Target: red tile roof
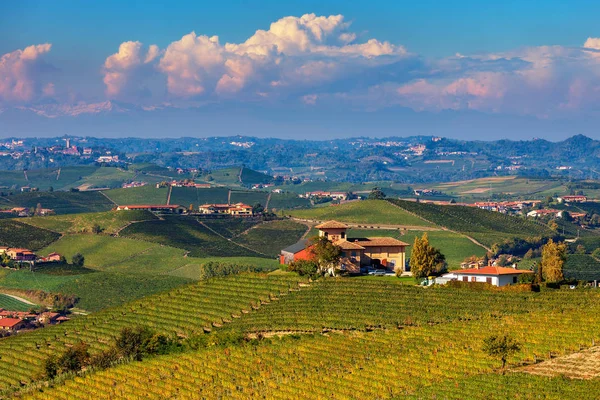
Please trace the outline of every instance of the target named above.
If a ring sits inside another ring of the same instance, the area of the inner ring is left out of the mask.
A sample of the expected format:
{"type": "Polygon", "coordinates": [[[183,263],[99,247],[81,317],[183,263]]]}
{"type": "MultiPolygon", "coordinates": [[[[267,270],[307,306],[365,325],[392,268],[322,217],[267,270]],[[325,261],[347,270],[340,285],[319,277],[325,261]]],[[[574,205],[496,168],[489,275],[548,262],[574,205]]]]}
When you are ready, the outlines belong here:
{"type": "Polygon", "coordinates": [[[339,240],[333,243],[338,246],[343,250],[364,250],[364,247],[355,243],[344,240],[339,240]]]}
{"type": "Polygon", "coordinates": [[[524,270],[520,270],[512,268],[491,266],[485,266],[487,267],[466,269],[452,271],[452,273],[458,274],[481,275],[512,275],[517,274],[532,273],[532,271],[524,270]]]}
{"type": "Polygon", "coordinates": [[[173,209],[181,207],[178,205],[120,205],[119,207],[123,208],[136,209],[160,208],[164,208],[173,209]]]}
{"type": "Polygon", "coordinates": [[[12,328],[22,321],[20,319],[12,318],[4,318],[0,319],[0,327],[5,328],[12,328]]]}
{"type": "MultiPolygon", "coordinates": [[[[365,247],[371,247],[392,246],[410,246],[409,244],[394,238],[388,237],[371,237],[364,240],[360,240],[353,242],[359,245],[365,247]]],[[[353,239],[348,239],[351,240],[353,239]]]]}

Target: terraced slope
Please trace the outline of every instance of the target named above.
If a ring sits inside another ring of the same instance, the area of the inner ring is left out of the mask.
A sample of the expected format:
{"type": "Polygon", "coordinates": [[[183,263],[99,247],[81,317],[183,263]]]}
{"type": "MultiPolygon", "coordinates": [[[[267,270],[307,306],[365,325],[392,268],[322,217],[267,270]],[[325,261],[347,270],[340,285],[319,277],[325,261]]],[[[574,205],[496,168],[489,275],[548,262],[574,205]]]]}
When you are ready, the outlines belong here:
{"type": "Polygon", "coordinates": [[[0,341],[0,388],[5,388],[32,380],[42,372],[43,361],[52,353],[59,352],[66,347],[83,340],[90,345],[92,352],[106,348],[108,342],[125,326],[145,326],[170,335],[180,335],[187,336],[201,333],[208,329],[214,329],[213,324],[222,324],[226,321],[240,316],[272,298],[284,295],[298,286],[298,279],[288,275],[271,276],[247,274],[209,280],[138,300],[123,306],[102,311],[88,316],[80,317],[66,323],[11,337],[0,341]]]}
{"type": "Polygon", "coordinates": [[[38,228],[15,220],[10,220],[0,220],[0,245],[4,246],[22,248],[27,248],[33,250],[37,250],[43,248],[56,240],[61,236],[58,233],[45,229],[38,228]]]}

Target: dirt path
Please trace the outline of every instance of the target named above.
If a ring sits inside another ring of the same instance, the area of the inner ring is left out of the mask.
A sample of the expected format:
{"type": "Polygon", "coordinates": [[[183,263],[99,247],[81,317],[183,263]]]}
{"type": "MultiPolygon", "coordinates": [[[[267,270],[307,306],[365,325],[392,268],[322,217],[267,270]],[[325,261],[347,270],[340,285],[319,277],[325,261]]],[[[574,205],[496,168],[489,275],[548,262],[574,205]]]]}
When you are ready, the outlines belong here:
{"type": "Polygon", "coordinates": [[[109,201],[115,205],[119,205],[115,202],[109,197],[103,192],[105,191],[99,191],[102,195],[108,199],[109,201]]]}
{"type": "Polygon", "coordinates": [[[172,186],[169,186],[168,196],[167,199],[166,204],[169,205],[170,203],[172,191],[172,186]]]}
{"type": "Polygon", "coordinates": [[[243,183],[242,179],[243,167],[244,169],[243,165],[240,169],[239,173],[238,174],[238,180],[242,185],[243,183]]]}
{"type": "Polygon", "coordinates": [[[61,168],[59,168],[57,172],[57,176],[56,179],[58,182],[61,172],[61,168]]]}
{"type": "Polygon", "coordinates": [[[272,196],[272,192],[269,192],[266,203],[264,208],[266,212],[269,208],[269,204],[272,196]]]}
{"type": "Polygon", "coordinates": [[[197,221],[198,223],[216,235],[222,238],[239,246],[259,255],[261,255],[267,258],[272,258],[271,256],[267,255],[249,247],[235,241],[231,238],[228,238],[224,236],[218,232],[209,227],[209,226],[198,220],[197,221]]]}
{"type": "Polygon", "coordinates": [[[230,189],[228,192],[228,197],[227,204],[231,204],[231,195],[232,191],[230,189]]]}
{"type": "Polygon", "coordinates": [[[25,170],[23,171],[24,175],[26,181],[29,181],[27,174],[27,171],[25,170]]]}
{"type": "Polygon", "coordinates": [[[4,294],[6,296],[10,297],[21,302],[25,303],[29,305],[37,306],[39,304],[36,304],[28,300],[18,296],[9,294],[7,293],[1,293],[4,294]]]}

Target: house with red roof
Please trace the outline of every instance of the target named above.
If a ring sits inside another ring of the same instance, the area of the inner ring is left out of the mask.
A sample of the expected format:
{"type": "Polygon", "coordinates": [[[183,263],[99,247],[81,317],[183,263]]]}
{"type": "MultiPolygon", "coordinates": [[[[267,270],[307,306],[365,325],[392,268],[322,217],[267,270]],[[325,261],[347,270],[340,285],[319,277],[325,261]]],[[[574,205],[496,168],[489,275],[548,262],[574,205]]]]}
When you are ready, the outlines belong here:
{"type": "MultiPolygon", "coordinates": [[[[409,244],[394,238],[386,237],[349,238],[346,233],[349,228],[346,224],[335,221],[328,221],[315,227],[319,232],[319,237],[324,237],[341,248],[340,269],[352,273],[359,273],[363,268],[373,267],[384,269],[391,272],[406,271],[406,248],[409,244]]],[[[312,256],[308,242],[303,240],[281,251],[280,264],[288,264],[294,261],[308,259],[312,256]]]]}
{"type": "Polygon", "coordinates": [[[525,274],[533,274],[533,272],[528,270],[520,270],[510,267],[487,266],[483,267],[479,267],[456,270],[442,276],[442,280],[438,279],[435,281],[439,283],[450,281],[448,280],[456,280],[464,282],[472,282],[487,283],[496,286],[504,286],[518,283],[519,277],[525,274]]]}
{"type": "Polygon", "coordinates": [[[185,212],[186,208],[179,205],[120,205],[116,207],[116,211],[139,210],[145,210],[157,213],[162,213],[181,214],[185,212]]]}
{"type": "Polygon", "coordinates": [[[26,324],[27,323],[23,320],[16,318],[1,318],[0,321],[0,330],[11,331],[16,331],[23,328],[26,324]]]}

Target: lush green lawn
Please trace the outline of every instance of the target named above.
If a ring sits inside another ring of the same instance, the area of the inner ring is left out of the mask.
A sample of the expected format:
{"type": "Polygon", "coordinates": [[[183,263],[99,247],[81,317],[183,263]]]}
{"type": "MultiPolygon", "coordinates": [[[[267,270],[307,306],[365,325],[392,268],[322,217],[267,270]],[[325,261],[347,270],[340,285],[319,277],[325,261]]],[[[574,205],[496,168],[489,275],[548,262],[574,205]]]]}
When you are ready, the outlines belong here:
{"type": "Polygon", "coordinates": [[[103,234],[113,234],[128,223],[132,221],[142,221],[156,219],[157,217],[150,212],[142,210],[133,210],[131,211],[112,211],[97,213],[89,213],[49,216],[25,218],[18,220],[21,222],[62,233],[90,233],[94,225],[100,226],[103,234]]]}
{"type": "Polygon", "coordinates": [[[368,200],[364,201],[359,201],[338,205],[319,208],[300,210],[290,210],[286,212],[294,217],[321,220],[336,220],[342,222],[369,224],[403,225],[412,226],[431,226],[431,224],[385,201],[377,200],[368,200]]]}
{"type": "Polygon", "coordinates": [[[275,257],[279,255],[281,250],[297,242],[306,231],[306,226],[290,220],[277,221],[267,222],[259,225],[250,230],[246,233],[235,238],[235,241],[253,249],[265,255],[275,257]]]}

